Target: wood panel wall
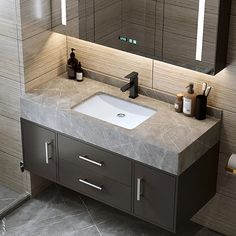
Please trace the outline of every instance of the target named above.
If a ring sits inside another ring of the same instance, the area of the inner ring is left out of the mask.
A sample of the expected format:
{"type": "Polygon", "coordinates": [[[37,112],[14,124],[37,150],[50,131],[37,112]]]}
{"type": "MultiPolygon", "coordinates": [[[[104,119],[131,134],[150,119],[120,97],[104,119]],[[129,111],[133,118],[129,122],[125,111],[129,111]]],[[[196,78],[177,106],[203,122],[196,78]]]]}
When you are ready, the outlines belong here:
{"type": "Polygon", "coordinates": [[[20,37],[22,44],[22,50],[21,69],[23,72],[22,80],[21,81],[23,85],[22,88],[28,90],[37,85],[53,78],[57,75],[63,73],[65,70],[66,58],[67,60],[66,51],[66,37],[63,35],[51,32],[51,14],[50,1],[46,0],[41,0],[38,5],[35,0],[20,0],[21,28],[20,37]]]}
{"type": "MultiPolygon", "coordinates": [[[[19,35],[21,48],[20,62],[21,80],[21,94],[43,83],[56,77],[56,76],[65,72],[65,66],[67,58],[66,49],[66,36],[57,33],[51,32],[51,14],[50,1],[46,0],[42,0],[38,3],[34,0],[15,0],[19,2],[19,10],[21,17],[21,27],[19,35]]],[[[34,196],[49,184],[47,180],[29,173],[28,180],[27,190],[34,196]]]]}
{"type": "Polygon", "coordinates": [[[18,33],[20,28],[19,19],[19,12],[15,0],[5,0],[1,1],[0,14],[0,92],[0,182],[20,192],[22,192],[24,188],[23,183],[26,177],[26,176],[20,173],[19,168],[19,163],[22,158],[21,141],[19,117],[20,117],[20,70],[19,68],[20,64],[19,57],[20,59],[19,44],[19,37],[18,33]]]}
{"type": "Polygon", "coordinates": [[[67,55],[66,54],[66,37],[62,35],[50,32],[51,23],[50,2],[49,0],[40,1],[40,5],[33,0],[1,0],[0,7],[0,101],[0,183],[1,183],[19,192],[29,191],[34,190],[41,189],[45,182],[41,179],[30,175],[26,172],[22,174],[20,171],[19,164],[22,159],[21,135],[20,126],[20,97],[22,93],[64,72],[67,55]]]}

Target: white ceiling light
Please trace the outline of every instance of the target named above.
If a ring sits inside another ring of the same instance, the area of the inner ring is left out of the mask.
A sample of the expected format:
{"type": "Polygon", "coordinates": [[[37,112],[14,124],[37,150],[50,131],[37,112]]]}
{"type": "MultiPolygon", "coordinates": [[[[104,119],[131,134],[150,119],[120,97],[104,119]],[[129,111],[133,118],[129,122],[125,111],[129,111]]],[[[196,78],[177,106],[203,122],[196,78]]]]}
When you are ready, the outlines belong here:
{"type": "Polygon", "coordinates": [[[196,49],[196,60],[201,61],[202,61],[203,42],[204,28],[205,9],[205,0],[199,0],[198,20],[197,36],[196,49]]]}
{"type": "Polygon", "coordinates": [[[66,8],[66,0],[61,0],[61,11],[62,25],[67,25],[67,21],[66,8]]]}

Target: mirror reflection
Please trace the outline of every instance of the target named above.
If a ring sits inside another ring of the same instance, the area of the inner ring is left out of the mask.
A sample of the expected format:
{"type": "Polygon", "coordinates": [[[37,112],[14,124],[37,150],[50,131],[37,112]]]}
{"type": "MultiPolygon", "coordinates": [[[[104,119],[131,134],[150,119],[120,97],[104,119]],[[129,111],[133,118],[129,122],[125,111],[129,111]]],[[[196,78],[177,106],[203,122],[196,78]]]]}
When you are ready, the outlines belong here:
{"type": "Polygon", "coordinates": [[[209,74],[214,74],[216,57],[219,2],[220,0],[137,0],[51,0],[52,12],[52,27],[53,31],[95,43],[147,57],[156,59],[209,74]],[[63,17],[63,4],[66,4],[64,8],[65,12],[63,17]]]}

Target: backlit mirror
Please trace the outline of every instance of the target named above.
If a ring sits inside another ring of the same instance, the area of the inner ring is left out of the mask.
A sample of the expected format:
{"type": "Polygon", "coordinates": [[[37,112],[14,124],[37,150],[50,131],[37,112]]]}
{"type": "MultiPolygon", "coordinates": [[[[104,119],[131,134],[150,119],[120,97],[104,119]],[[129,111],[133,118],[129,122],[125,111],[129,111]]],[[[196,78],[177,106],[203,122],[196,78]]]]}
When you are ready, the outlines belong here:
{"type": "Polygon", "coordinates": [[[210,74],[215,74],[225,67],[227,46],[229,18],[230,4],[230,0],[124,0],[51,0],[52,24],[52,30],[66,35],[95,43],[166,62],[183,67],[210,74]]]}

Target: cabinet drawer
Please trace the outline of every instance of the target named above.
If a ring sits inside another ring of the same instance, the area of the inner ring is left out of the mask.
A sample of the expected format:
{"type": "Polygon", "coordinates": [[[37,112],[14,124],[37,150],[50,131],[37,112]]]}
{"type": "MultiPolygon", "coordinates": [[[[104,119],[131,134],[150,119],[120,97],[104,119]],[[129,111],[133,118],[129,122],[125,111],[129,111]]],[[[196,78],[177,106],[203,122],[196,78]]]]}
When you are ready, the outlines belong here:
{"type": "Polygon", "coordinates": [[[58,143],[59,149],[59,158],[72,163],[80,167],[86,168],[101,175],[106,176],[118,182],[122,183],[126,185],[131,186],[131,166],[132,162],[127,159],[112,153],[108,151],[105,151],[101,149],[84,143],[62,135],[59,135],[58,143]]]}
{"type": "Polygon", "coordinates": [[[92,197],[96,199],[112,205],[127,211],[131,211],[131,187],[129,187],[113,180],[104,176],[96,174],[88,169],[74,165],[70,162],[65,161],[60,159],[59,164],[59,182],[63,185],[69,187],[74,190],[92,197]]]}

